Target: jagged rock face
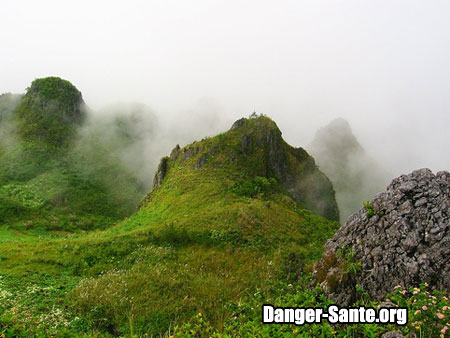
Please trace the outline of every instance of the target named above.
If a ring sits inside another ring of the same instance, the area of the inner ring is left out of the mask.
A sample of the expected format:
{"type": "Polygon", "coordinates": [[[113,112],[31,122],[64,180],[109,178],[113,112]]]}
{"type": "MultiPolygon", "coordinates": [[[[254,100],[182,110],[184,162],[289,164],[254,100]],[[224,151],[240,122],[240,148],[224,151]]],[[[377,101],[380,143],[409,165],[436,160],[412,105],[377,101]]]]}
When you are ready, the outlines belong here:
{"type": "Polygon", "coordinates": [[[393,177],[388,174],[369,156],[355,137],[349,124],[346,120],[339,118],[318,130],[312,142],[307,148],[314,157],[323,172],[330,178],[336,191],[336,197],[340,210],[341,219],[344,223],[346,218],[357,210],[362,206],[362,202],[370,198],[379,192],[383,191],[388,182],[387,178],[393,177]]]}
{"type": "Polygon", "coordinates": [[[257,122],[249,129],[249,120],[245,119],[239,119],[232,125],[231,130],[241,132],[240,143],[240,147],[241,151],[244,156],[250,156],[260,149],[264,150],[261,158],[263,165],[263,176],[270,177],[276,177],[281,185],[294,200],[304,207],[320,215],[332,220],[339,220],[339,210],[335,201],[334,190],[330,181],[321,171],[317,169],[314,159],[302,148],[294,148],[290,146],[283,140],[281,132],[278,128],[275,123],[259,123],[258,119],[249,119],[257,122]]]}
{"type": "MultiPolygon", "coordinates": [[[[244,133],[241,139],[241,148],[244,154],[253,152],[255,146],[264,149],[265,176],[269,177],[272,176],[278,178],[281,185],[296,202],[308,209],[322,216],[332,220],[339,220],[339,211],[335,199],[335,194],[331,181],[317,167],[313,158],[302,148],[295,148],[290,146],[283,140],[281,132],[277,127],[271,128],[264,124],[255,127],[248,133],[244,133]]],[[[232,129],[241,128],[245,130],[245,123],[238,121],[239,126],[233,125],[232,129]]]]}
{"type": "Polygon", "coordinates": [[[55,77],[48,77],[34,80],[31,85],[26,94],[15,110],[15,114],[18,124],[18,130],[21,136],[25,139],[33,141],[42,141],[53,146],[59,146],[66,143],[74,136],[76,128],[81,125],[85,118],[85,104],[79,91],[68,81],[55,77]]]}
{"type": "Polygon", "coordinates": [[[384,192],[377,195],[370,201],[370,205],[353,214],[334,236],[326,243],[324,257],[315,267],[316,271],[324,268],[326,257],[340,249],[346,248],[354,251],[356,260],[361,263],[361,270],[353,277],[351,282],[331,288],[327,281],[336,271],[328,267],[327,276],[322,285],[337,303],[347,304],[354,300],[355,284],[359,285],[374,298],[381,299],[397,285],[405,287],[416,286],[423,282],[428,282],[432,288],[450,291],[450,232],[449,227],[450,205],[450,172],[439,172],[435,175],[428,169],[421,169],[394,179],[384,192]]]}
{"type": "Polygon", "coordinates": [[[265,117],[247,119],[241,119],[235,122],[227,133],[220,135],[224,141],[210,147],[203,142],[198,142],[180,149],[179,146],[175,147],[167,161],[163,159],[155,177],[154,186],[157,187],[161,185],[170,164],[180,160],[182,163],[191,162],[196,171],[207,165],[216,166],[234,166],[237,172],[250,177],[260,176],[268,178],[276,178],[279,183],[286,193],[296,201],[301,206],[331,220],[339,220],[339,211],[335,199],[333,186],[328,178],[316,167],[314,159],[302,148],[294,148],[288,145],[281,136],[281,132],[273,121],[265,117]]]}
{"type": "Polygon", "coordinates": [[[156,173],[154,178],[153,185],[155,187],[157,187],[161,185],[167,173],[168,167],[168,162],[169,158],[167,157],[163,157],[160,162],[156,173]]]}

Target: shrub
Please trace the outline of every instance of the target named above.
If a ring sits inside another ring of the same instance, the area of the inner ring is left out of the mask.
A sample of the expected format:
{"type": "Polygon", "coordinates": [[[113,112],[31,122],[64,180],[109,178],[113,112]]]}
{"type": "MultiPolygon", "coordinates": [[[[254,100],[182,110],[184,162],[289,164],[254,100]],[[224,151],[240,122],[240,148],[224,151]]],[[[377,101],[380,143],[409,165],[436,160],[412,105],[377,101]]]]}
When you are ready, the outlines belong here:
{"type": "Polygon", "coordinates": [[[417,287],[410,287],[408,291],[400,286],[395,287],[395,291],[389,297],[395,303],[402,307],[408,307],[408,327],[410,331],[415,333],[418,337],[444,337],[446,332],[450,327],[450,304],[449,300],[444,292],[436,290],[428,291],[428,284],[424,283],[417,287]]]}
{"type": "Polygon", "coordinates": [[[361,263],[355,260],[353,251],[347,250],[337,250],[336,252],[328,251],[324,254],[321,260],[315,266],[315,278],[319,283],[326,282],[330,291],[331,292],[342,287],[351,287],[353,284],[354,278],[361,268],[361,263]]]}
{"type": "Polygon", "coordinates": [[[263,196],[273,191],[277,184],[277,180],[273,178],[269,178],[259,176],[249,179],[243,181],[232,186],[232,191],[239,195],[248,197],[263,196]]]}
{"type": "Polygon", "coordinates": [[[366,214],[368,218],[370,218],[376,214],[373,208],[373,206],[371,206],[370,201],[365,201],[367,202],[363,202],[363,204],[366,209],[366,214]]]}

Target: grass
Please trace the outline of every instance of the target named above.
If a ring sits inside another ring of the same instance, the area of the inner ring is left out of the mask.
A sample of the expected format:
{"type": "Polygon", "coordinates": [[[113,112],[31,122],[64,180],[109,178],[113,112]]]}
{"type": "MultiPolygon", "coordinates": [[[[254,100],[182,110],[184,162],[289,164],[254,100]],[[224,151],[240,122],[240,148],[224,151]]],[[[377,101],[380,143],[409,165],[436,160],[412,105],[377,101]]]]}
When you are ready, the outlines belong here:
{"type": "MultiPolygon", "coordinates": [[[[311,287],[312,281],[309,276],[304,276],[298,283],[289,283],[279,280],[267,280],[265,288],[259,289],[250,297],[226,304],[225,306],[231,313],[220,329],[200,312],[188,322],[174,328],[173,337],[245,337],[249,336],[266,337],[290,337],[294,336],[307,337],[379,337],[389,331],[399,331],[405,336],[414,334],[420,337],[445,337],[445,331],[449,329],[450,312],[448,294],[436,291],[430,293],[424,283],[419,287],[406,290],[399,287],[388,297],[397,306],[408,308],[408,323],[405,327],[394,324],[354,324],[350,325],[342,324],[331,324],[325,320],[319,324],[306,324],[299,326],[293,324],[285,325],[274,325],[262,324],[261,315],[261,304],[273,304],[278,307],[321,307],[325,309],[334,303],[328,300],[326,296],[318,285],[311,287]]],[[[360,294],[361,299],[352,306],[357,307],[363,306],[378,309],[381,303],[370,300],[367,294],[360,294]]]]}
{"type": "Polygon", "coordinates": [[[73,287],[77,280],[72,277],[66,276],[53,277],[43,274],[35,274],[26,279],[4,275],[0,275],[0,332],[8,336],[19,336],[42,335],[56,334],[74,336],[86,329],[86,322],[71,311],[64,297],[68,289],[73,287]]]}
{"type": "MultiPolygon", "coordinates": [[[[53,234],[50,230],[72,230],[69,224],[62,226],[59,218],[54,228],[30,226],[24,233],[33,229],[44,228],[50,235],[32,240],[11,238],[4,241],[0,270],[3,275],[29,282],[39,274],[56,281],[66,277],[70,282],[60,298],[87,324],[84,334],[93,329],[104,334],[121,335],[146,333],[157,335],[187,321],[199,312],[218,328],[223,327],[231,313],[225,304],[251,295],[258,289],[264,288],[266,280],[275,280],[286,274],[286,263],[289,259],[310,268],[314,260],[319,258],[326,238],[331,237],[340,224],[325,219],[304,209],[287,196],[274,178],[265,178],[266,169],[260,158],[262,148],[246,160],[241,153],[238,132],[233,131],[187,146],[201,149],[194,156],[183,160],[182,155],[169,162],[169,169],[163,183],[143,200],[138,211],[115,225],[102,230],[79,231],[61,236],[53,234]],[[206,163],[200,168],[196,167],[197,160],[206,153],[206,163]]],[[[38,212],[42,220],[46,202],[59,194],[60,188],[66,191],[67,171],[45,171],[31,180],[3,185],[3,195],[33,212],[38,212]],[[53,189],[42,189],[51,184],[53,189]]],[[[23,230],[19,227],[9,226],[4,231],[23,230]]],[[[72,323],[74,317],[69,314],[66,321],[72,323]]],[[[57,207],[49,209],[55,217],[57,207]]],[[[72,220],[72,225],[80,220],[78,216],[72,220]]],[[[70,325],[60,330],[72,330],[70,325]]]]}
{"type": "Polygon", "coordinates": [[[132,175],[119,165],[114,163],[104,152],[85,154],[81,151],[74,151],[60,152],[49,150],[47,146],[37,143],[21,141],[6,145],[0,145],[0,225],[15,229],[22,232],[39,229],[49,231],[59,231],[78,232],[82,230],[91,230],[110,226],[134,211],[141,195],[136,188],[138,183],[132,175]],[[79,164],[89,165],[89,170],[79,164]],[[109,165],[106,169],[105,162],[109,165]]]}
{"type": "MultiPolygon", "coordinates": [[[[279,177],[273,176],[264,161],[268,151],[256,143],[252,152],[245,154],[241,146],[242,130],[234,129],[226,133],[194,143],[181,150],[179,156],[167,160],[168,170],[162,184],[142,200],[138,210],[130,215],[117,207],[120,203],[113,197],[126,185],[124,180],[113,194],[102,182],[100,173],[109,165],[84,162],[92,169],[88,178],[80,174],[83,170],[72,162],[77,155],[52,156],[53,165],[49,168],[31,164],[18,181],[8,179],[12,166],[0,163],[0,175],[3,179],[0,189],[0,208],[3,212],[0,227],[0,311],[0,334],[15,336],[153,336],[268,335],[281,336],[291,334],[292,327],[260,326],[260,305],[269,302],[284,304],[329,304],[328,300],[306,281],[314,263],[322,253],[324,243],[339,227],[338,223],[317,215],[292,199],[279,183],[279,177]],[[191,156],[182,156],[188,149],[191,156]]],[[[244,121],[250,129],[255,127],[255,141],[273,127],[273,122],[265,118],[244,121]]],[[[330,335],[337,329],[316,325],[305,329],[304,334],[330,335]]],[[[292,153],[288,160],[291,166],[306,154],[292,153]]],[[[340,335],[367,332],[339,327],[340,335]]],[[[298,171],[309,168],[307,164],[298,171]]]]}

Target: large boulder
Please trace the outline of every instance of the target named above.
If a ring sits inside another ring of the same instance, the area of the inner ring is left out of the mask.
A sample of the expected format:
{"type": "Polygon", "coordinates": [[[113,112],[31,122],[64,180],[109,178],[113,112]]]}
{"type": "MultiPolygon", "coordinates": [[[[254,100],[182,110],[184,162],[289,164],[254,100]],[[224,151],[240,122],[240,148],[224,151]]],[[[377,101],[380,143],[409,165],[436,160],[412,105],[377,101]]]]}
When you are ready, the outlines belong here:
{"type": "Polygon", "coordinates": [[[341,304],[350,304],[355,298],[356,284],[376,299],[381,299],[398,285],[407,288],[427,281],[432,288],[450,291],[450,234],[449,227],[450,205],[450,173],[442,171],[435,175],[428,169],[421,169],[394,179],[383,193],[377,195],[359,211],[350,216],[333,238],[327,241],[324,254],[315,267],[315,275],[331,298],[341,304]]]}

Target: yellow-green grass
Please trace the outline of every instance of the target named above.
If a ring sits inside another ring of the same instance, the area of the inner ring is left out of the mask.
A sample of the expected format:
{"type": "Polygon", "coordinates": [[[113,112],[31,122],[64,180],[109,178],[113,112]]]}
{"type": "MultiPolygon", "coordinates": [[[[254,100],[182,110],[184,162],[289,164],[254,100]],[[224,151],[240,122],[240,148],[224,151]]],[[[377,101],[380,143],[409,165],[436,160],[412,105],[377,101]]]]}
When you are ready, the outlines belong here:
{"type": "MultiPolygon", "coordinates": [[[[162,185],[154,189],[141,203],[140,210],[108,229],[85,232],[80,231],[58,238],[36,238],[32,241],[4,241],[0,258],[0,274],[29,283],[38,276],[45,276],[49,281],[66,280],[68,287],[55,298],[67,312],[66,319],[69,327],[54,329],[79,333],[79,321],[73,318],[75,312],[85,324],[82,332],[87,333],[91,330],[114,335],[148,334],[157,335],[167,333],[176,325],[181,325],[199,313],[220,330],[231,314],[228,303],[247,299],[257,292],[269,292],[268,283],[283,279],[297,279],[299,274],[309,270],[312,262],[320,257],[324,243],[338,228],[339,224],[316,215],[300,206],[280,187],[275,179],[267,178],[267,169],[262,160],[266,149],[256,147],[251,154],[244,155],[240,150],[241,131],[232,130],[224,134],[195,143],[186,148],[199,147],[199,152],[184,160],[182,155],[169,161],[168,170],[162,185]],[[200,167],[195,164],[206,152],[208,156],[206,163],[200,167]]],[[[263,118],[248,123],[273,126],[271,120],[263,118]]],[[[37,304],[29,311],[41,312],[49,310],[47,304],[41,307],[37,304]]],[[[43,329],[45,334],[52,334],[50,329],[43,329]]],[[[36,333],[30,326],[26,331],[36,333]]]]}
{"type": "Polygon", "coordinates": [[[233,182],[209,168],[197,171],[186,168],[178,173],[170,176],[165,184],[154,192],[149,203],[132,216],[110,229],[56,239],[44,239],[11,243],[4,243],[0,263],[0,272],[26,279],[38,273],[54,276],[67,275],[85,279],[70,293],[70,301],[92,325],[115,334],[131,332],[164,332],[172,326],[187,320],[195,313],[202,312],[211,322],[220,327],[230,313],[224,306],[228,301],[246,297],[258,288],[263,288],[266,280],[279,277],[286,273],[286,259],[293,254],[306,265],[319,257],[325,240],[331,236],[339,225],[301,208],[287,196],[277,192],[252,198],[237,195],[224,186],[233,182]]]}

